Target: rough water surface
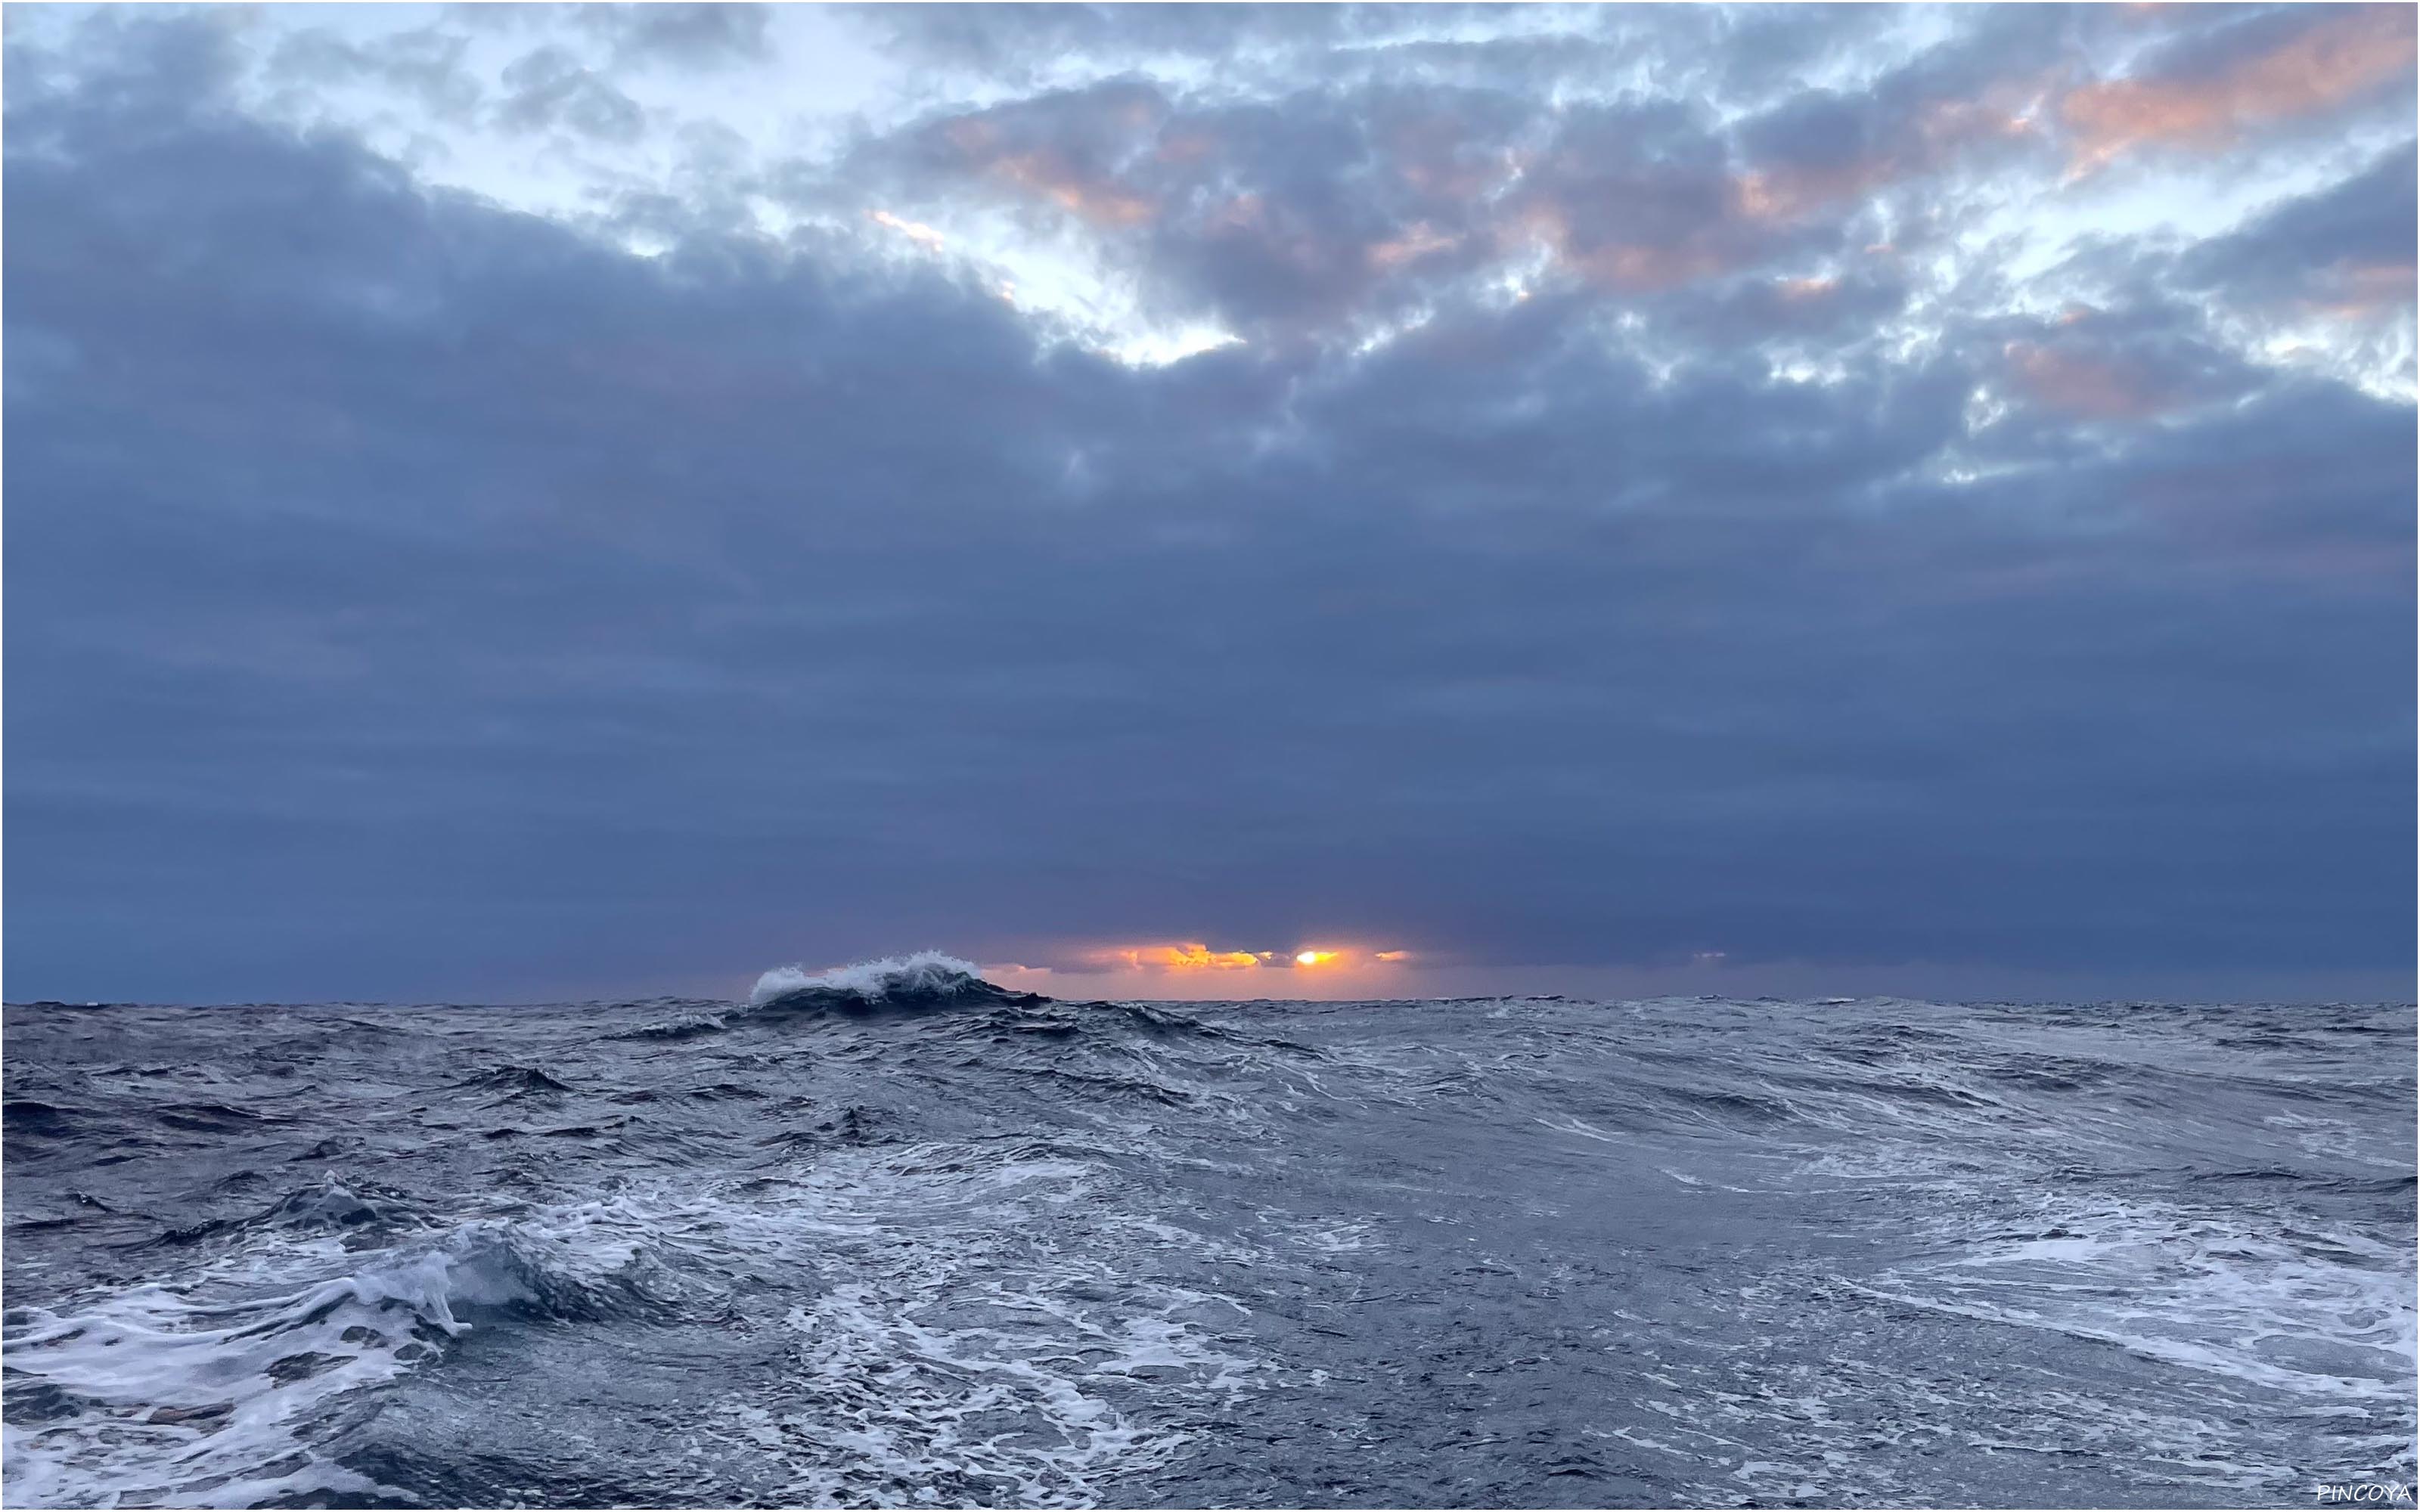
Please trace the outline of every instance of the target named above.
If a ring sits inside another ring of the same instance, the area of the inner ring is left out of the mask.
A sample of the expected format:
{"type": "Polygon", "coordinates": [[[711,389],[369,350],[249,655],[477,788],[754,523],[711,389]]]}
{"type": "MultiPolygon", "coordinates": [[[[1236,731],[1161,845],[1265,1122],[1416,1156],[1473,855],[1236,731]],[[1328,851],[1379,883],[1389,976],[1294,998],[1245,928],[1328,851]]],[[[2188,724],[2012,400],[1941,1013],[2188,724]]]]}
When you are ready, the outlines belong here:
{"type": "Polygon", "coordinates": [[[2307,1504],[2318,1482],[2414,1479],[2414,1012],[2409,1006],[1945,1006],[1908,1001],[1512,1000],[1157,1005],[1061,1002],[1001,992],[931,961],[768,980],[754,1000],[526,1007],[10,1007],[6,1020],[6,1502],[11,1504],[1703,1504],[2185,1505],[2307,1504]]]}

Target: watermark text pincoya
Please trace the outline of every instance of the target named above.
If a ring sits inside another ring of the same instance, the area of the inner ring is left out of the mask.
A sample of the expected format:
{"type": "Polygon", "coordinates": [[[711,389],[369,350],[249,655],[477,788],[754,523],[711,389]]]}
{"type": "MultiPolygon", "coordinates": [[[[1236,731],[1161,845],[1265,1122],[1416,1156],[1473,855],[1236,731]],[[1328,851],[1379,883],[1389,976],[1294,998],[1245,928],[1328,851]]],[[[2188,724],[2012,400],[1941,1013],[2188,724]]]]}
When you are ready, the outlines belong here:
{"type": "Polygon", "coordinates": [[[2350,1504],[2411,1506],[2414,1504],[2414,1489],[2412,1483],[2372,1481],[2368,1482],[2321,1483],[2315,1488],[2318,1501],[2322,1504],[2350,1504]]]}

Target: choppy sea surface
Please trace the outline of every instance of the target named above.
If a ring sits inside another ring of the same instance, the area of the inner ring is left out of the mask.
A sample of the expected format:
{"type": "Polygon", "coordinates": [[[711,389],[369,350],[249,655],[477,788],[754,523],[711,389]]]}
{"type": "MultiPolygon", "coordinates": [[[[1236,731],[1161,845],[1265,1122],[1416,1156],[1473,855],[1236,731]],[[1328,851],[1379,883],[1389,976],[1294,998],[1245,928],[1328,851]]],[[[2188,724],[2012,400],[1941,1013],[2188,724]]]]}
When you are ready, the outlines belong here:
{"type": "Polygon", "coordinates": [[[2316,1484],[2414,1477],[2414,1011],[2411,1006],[1947,1006],[1910,1001],[1505,1000],[1182,1005],[1059,1002],[1005,993],[923,959],[771,983],[755,1004],[662,1001],[549,1007],[10,1007],[5,1022],[5,1501],[11,1505],[992,1504],[1241,1505],[2310,1504],[2316,1484]]]}

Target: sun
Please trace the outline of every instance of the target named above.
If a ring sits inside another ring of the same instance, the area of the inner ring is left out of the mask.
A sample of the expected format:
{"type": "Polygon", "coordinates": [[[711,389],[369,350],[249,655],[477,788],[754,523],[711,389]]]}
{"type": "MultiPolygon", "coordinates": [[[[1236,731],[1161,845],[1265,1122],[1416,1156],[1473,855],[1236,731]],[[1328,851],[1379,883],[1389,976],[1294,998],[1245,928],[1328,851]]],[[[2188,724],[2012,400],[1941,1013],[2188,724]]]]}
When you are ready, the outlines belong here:
{"type": "Polygon", "coordinates": [[[1313,967],[1336,959],[1338,952],[1330,950],[1324,950],[1306,949],[1296,953],[1294,958],[1295,964],[1302,967],[1313,967]]]}

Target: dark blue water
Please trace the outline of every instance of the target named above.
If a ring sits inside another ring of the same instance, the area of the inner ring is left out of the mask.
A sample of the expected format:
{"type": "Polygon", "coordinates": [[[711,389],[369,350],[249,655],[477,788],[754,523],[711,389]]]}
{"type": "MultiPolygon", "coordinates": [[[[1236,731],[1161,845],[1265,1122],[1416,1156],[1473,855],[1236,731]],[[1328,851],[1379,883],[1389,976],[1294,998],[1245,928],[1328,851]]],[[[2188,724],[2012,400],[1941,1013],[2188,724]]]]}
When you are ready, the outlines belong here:
{"type": "Polygon", "coordinates": [[[12,1504],[2307,1504],[2318,1482],[2414,1478],[2414,1012],[2409,1006],[1940,1006],[1916,1002],[1487,1001],[1151,1006],[1029,1000],[927,970],[745,1006],[666,1001],[552,1007],[9,1008],[6,1023],[6,1499],[12,1504]]]}

